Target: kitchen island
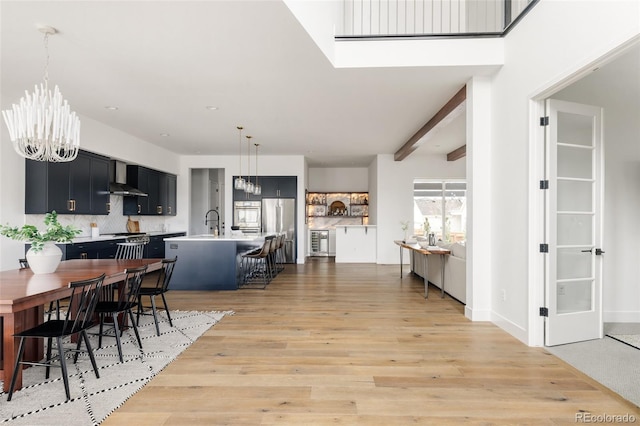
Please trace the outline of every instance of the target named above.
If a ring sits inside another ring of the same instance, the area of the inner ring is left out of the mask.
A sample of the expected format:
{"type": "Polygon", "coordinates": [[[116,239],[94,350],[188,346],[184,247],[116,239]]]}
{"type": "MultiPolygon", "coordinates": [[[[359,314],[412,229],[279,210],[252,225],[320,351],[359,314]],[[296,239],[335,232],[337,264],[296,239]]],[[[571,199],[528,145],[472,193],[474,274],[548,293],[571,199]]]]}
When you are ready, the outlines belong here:
{"type": "Polygon", "coordinates": [[[169,238],[165,238],[165,258],[171,258],[178,257],[171,281],[170,288],[176,290],[237,290],[241,282],[241,255],[250,250],[261,247],[264,241],[264,235],[258,235],[231,237],[216,236],[209,234],[169,238]]]}

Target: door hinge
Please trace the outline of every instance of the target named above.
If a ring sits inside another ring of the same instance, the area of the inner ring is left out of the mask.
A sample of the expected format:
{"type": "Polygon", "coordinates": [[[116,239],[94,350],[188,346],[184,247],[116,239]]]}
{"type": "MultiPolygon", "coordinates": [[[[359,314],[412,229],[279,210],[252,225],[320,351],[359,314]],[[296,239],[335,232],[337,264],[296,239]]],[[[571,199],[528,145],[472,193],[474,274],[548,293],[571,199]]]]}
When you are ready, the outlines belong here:
{"type": "Polygon", "coordinates": [[[549,189],[549,181],[547,180],[540,180],[540,189],[543,190],[549,189]]]}
{"type": "Polygon", "coordinates": [[[540,253],[548,253],[549,251],[549,245],[545,243],[541,244],[539,249],[540,253]]]}
{"type": "Polygon", "coordinates": [[[541,307],[540,306],[539,311],[540,316],[544,317],[548,317],[548,308],[546,307],[541,307]]]}
{"type": "Polygon", "coordinates": [[[549,117],[547,116],[543,117],[540,117],[540,126],[545,126],[549,125],[549,117]]]}

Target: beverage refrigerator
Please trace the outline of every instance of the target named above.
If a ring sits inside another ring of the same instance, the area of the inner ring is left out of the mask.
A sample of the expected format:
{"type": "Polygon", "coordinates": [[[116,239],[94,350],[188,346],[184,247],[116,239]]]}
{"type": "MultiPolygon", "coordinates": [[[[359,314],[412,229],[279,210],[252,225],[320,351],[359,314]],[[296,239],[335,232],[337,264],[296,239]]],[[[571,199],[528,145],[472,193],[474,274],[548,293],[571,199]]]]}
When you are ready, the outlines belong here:
{"type": "Polygon", "coordinates": [[[291,198],[262,198],[262,232],[266,234],[276,234],[285,233],[285,263],[296,263],[297,259],[296,242],[296,210],[295,199],[291,198]]]}

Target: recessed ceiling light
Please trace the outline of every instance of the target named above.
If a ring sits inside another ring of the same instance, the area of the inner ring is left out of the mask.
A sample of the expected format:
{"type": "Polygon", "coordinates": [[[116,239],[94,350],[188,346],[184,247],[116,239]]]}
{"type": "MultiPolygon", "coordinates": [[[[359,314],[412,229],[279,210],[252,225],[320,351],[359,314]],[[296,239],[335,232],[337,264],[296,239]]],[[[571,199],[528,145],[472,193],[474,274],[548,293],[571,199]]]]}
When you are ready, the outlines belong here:
{"type": "Polygon", "coordinates": [[[117,110],[120,109],[116,106],[105,106],[104,108],[108,110],[117,110]]]}
{"type": "Polygon", "coordinates": [[[218,110],[218,107],[214,106],[206,106],[204,107],[208,110],[218,110]]]}
{"type": "Polygon", "coordinates": [[[161,133],[160,136],[164,137],[168,137],[171,135],[168,133],[161,133]]]}

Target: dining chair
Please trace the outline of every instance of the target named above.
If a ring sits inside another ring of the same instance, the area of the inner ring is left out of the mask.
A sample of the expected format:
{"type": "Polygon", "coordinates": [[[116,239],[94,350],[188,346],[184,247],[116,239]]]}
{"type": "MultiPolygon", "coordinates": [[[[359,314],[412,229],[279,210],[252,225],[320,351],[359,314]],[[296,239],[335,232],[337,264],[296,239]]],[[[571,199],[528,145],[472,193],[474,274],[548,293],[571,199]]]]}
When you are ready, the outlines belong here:
{"type": "Polygon", "coordinates": [[[144,248],[147,243],[143,241],[128,241],[126,242],[117,243],[117,249],[115,259],[143,259],[144,248]]]}
{"type": "Polygon", "coordinates": [[[138,307],[136,319],[138,326],[140,315],[153,315],[157,334],[157,336],[160,336],[159,324],[157,314],[157,307],[155,297],[159,296],[162,298],[164,309],[167,315],[171,328],[173,326],[168,305],[164,294],[167,293],[174,268],[177,261],[177,255],[174,259],[162,259],[162,268],[158,271],[157,278],[155,281],[155,286],[144,287],[144,286],[140,287],[138,294],[138,307]],[[142,303],[142,297],[148,297],[150,298],[152,314],[144,313],[144,307],[142,303]]]}
{"type": "Polygon", "coordinates": [[[142,348],[142,344],[132,310],[138,306],[137,300],[138,296],[138,292],[147,269],[147,264],[141,267],[124,269],[125,277],[123,283],[119,287],[117,293],[117,298],[112,299],[110,298],[99,300],[95,308],[95,312],[99,317],[98,347],[102,348],[102,336],[111,336],[105,332],[104,327],[106,317],[110,318],[113,329],[114,336],[116,339],[120,363],[123,362],[121,338],[122,332],[122,328],[118,320],[118,315],[123,314],[128,315],[130,321],[140,348],[142,348]]]}
{"type": "Polygon", "coordinates": [[[71,290],[71,295],[69,299],[69,308],[66,312],[64,319],[50,319],[34,327],[15,334],[14,337],[20,339],[16,361],[11,380],[7,401],[11,401],[19,371],[21,365],[42,366],[46,367],[46,376],[48,380],[50,373],[50,368],[57,359],[62,372],[62,377],[66,394],[66,400],[70,401],[70,394],[66,361],[66,352],[74,352],[74,363],[77,362],[78,355],[83,340],[96,377],[100,378],[94,356],[86,330],[93,326],[93,317],[95,308],[97,304],[99,292],[105,277],[105,273],[95,278],[80,281],[70,282],[68,286],[71,290]],[[46,359],[42,362],[34,362],[22,360],[24,353],[26,339],[46,339],[47,343],[46,359]],[[68,337],[79,332],[79,337],[75,349],[64,349],[63,338],[68,337]],[[55,339],[58,352],[57,356],[52,357],[53,339],[55,339]]]}

